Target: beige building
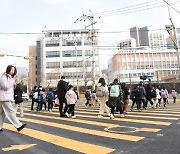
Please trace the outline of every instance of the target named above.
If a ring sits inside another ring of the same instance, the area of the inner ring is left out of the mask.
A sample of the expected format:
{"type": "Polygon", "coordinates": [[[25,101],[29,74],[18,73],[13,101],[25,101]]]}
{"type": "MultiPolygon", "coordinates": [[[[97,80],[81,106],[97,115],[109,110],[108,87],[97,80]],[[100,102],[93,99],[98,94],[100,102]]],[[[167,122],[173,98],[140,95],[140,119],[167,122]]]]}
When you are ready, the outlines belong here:
{"type": "Polygon", "coordinates": [[[170,75],[176,75],[178,71],[177,56],[176,50],[172,49],[172,50],[165,49],[167,50],[120,50],[118,54],[114,55],[109,63],[108,68],[108,73],[109,81],[111,81],[115,78],[119,78],[121,82],[139,82],[140,80],[140,76],[144,75],[148,75],[149,77],[152,81],[157,81],[162,79],[160,78],[170,75]]]}

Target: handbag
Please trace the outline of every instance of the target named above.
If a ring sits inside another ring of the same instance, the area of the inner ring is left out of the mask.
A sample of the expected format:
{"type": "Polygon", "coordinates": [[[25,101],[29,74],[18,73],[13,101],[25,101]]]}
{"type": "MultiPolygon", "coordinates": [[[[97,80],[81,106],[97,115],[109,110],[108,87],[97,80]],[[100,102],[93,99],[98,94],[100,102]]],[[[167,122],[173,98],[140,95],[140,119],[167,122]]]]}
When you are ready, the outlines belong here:
{"type": "Polygon", "coordinates": [[[109,100],[107,102],[106,100],[106,105],[110,108],[117,107],[117,101],[113,101],[109,100]]]}

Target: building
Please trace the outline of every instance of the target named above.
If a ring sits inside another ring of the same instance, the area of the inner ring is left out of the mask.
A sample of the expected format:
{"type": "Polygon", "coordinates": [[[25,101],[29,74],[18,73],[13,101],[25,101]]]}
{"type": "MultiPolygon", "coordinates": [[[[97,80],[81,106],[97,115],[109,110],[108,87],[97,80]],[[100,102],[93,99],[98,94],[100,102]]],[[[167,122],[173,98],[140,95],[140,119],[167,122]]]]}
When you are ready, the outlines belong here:
{"type": "Polygon", "coordinates": [[[143,46],[147,46],[151,48],[152,49],[166,49],[167,47],[166,39],[164,35],[160,33],[153,32],[149,32],[147,25],[146,27],[141,27],[143,28],[136,27],[130,28],[130,37],[135,39],[136,41],[136,46],[138,47],[143,46]]]}
{"type": "Polygon", "coordinates": [[[113,56],[108,66],[108,73],[109,81],[111,82],[115,78],[119,78],[121,82],[128,82],[126,83],[135,82],[139,82],[140,80],[140,76],[147,75],[152,81],[159,82],[163,77],[171,75],[176,75],[178,71],[177,54],[176,50],[172,49],[172,50],[165,49],[167,50],[119,50],[119,53],[113,56]]]}
{"type": "Polygon", "coordinates": [[[51,86],[52,87],[56,87],[59,80],[62,75],[66,77],[66,79],[70,84],[82,86],[86,85],[92,85],[93,67],[91,66],[95,65],[95,76],[98,77],[100,76],[99,57],[98,50],[93,48],[93,47],[97,45],[97,36],[93,38],[93,43],[89,36],[90,30],[86,29],[82,30],[54,30],[44,31],[45,35],[37,39],[36,49],[37,55],[37,59],[36,57],[37,63],[37,81],[38,85],[45,87],[51,86]],[[94,56],[93,55],[94,52],[94,56]],[[93,58],[94,57],[94,61],[93,58]]]}

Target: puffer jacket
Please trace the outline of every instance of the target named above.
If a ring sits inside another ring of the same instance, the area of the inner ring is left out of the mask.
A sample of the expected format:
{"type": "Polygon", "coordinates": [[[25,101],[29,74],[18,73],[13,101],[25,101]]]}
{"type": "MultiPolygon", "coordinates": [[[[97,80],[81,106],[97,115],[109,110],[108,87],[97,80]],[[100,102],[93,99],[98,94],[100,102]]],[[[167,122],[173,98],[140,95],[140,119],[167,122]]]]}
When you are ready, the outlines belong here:
{"type": "Polygon", "coordinates": [[[11,76],[11,75],[4,73],[0,79],[0,101],[14,101],[14,85],[15,81],[11,76]]]}
{"type": "Polygon", "coordinates": [[[72,90],[68,90],[66,93],[65,97],[67,101],[67,104],[75,104],[77,100],[77,96],[75,92],[72,90]]]}

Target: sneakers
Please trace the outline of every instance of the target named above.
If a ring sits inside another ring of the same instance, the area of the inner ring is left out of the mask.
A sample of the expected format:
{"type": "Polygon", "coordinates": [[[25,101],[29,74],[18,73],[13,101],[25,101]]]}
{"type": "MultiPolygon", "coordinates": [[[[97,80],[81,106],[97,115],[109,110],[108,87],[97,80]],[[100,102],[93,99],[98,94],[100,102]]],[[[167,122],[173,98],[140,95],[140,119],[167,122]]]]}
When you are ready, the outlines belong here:
{"type": "Polygon", "coordinates": [[[65,115],[69,118],[70,117],[68,113],[66,111],[65,115]]]}
{"type": "Polygon", "coordinates": [[[124,114],[120,114],[120,117],[123,118],[126,116],[124,114]]]}
{"type": "Polygon", "coordinates": [[[103,118],[103,116],[99,114],[98,117],[99,118],[103,118]]]}
{"type": "Polygon", "coordinates": [[[4,129],[0,129],[0,132],[4,131],[2,130],[4,129]]]}
{"type": "Polygon", "coordinates": [[[114,115],[112,114],[110,114],[110,119],[114,119],[114,115]]]}
{"type": "Polygon", "coordinates": [[[23,124],[21,127],[17,128],[18,133],[19,132],[28,124],[23,124]]]}
{"type": "Polygon", "coordinates": [[[73,118],[73,119],[77,117],[75,116],[70,117],[73,118]]]}

